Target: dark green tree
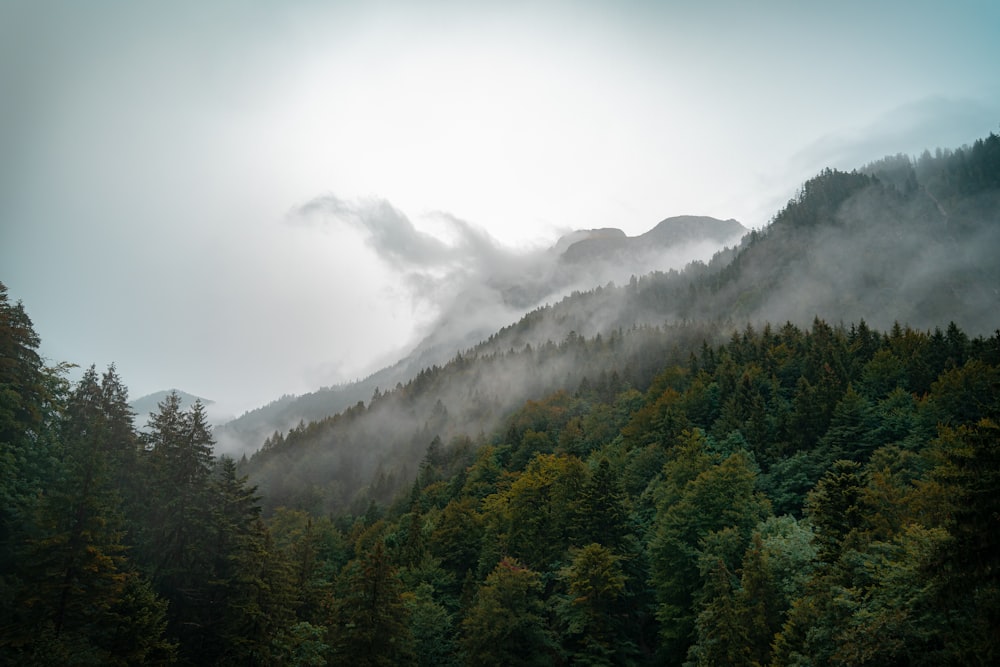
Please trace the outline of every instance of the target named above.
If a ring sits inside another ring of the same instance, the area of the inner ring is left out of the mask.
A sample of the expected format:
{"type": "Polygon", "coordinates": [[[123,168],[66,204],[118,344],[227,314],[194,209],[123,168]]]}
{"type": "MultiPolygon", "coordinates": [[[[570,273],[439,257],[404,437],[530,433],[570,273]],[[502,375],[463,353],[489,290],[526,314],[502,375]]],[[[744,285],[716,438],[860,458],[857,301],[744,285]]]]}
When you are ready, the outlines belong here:
{"type": "MultiPolygon", "coordinates": [[[[110,664],[165,661],[172,653],[172,647],[163,638],[164,604],[153,595],[126,558],[121,500],[116,483],[122,463],[118,456],[121,437],[134,445],[130,412],[110,409],[96,372],[92,366],[69,396],[60,430],[61,442],[55,472],[37,506],[29,540],[23,555],[24,584],[16,600],[20,625],[18,660],[36,664],[64,664],[64,660],[110,664]]],[[[113,369],[104,378],[114,377],[113,369]]]]}
{"type": "Polygon", "coordinates": [[[15,609],[14,596],[21,584],[19,570],[22,563],[23,549],[39,498],[56,473],[60,410],[67,388],[59,372],[46,369],[37,351],[40,341],[22,304],[9,302],[6,286],[0,282],[0,626],[11,622],[9,616],[15,609]]]}
{"type": "Polygon", "coordinates": [[[711,534],[727,529],[734,531],[744,545],[749,540],[753,527],[770,512],[769,502],[755,490],[755,471],[744,453],[734,453],[717,465],[711,466],[686,483],[679,491],[664,493],[650,547],[650,579],[658,597],[657,617],[661,624],[662,651],[665,661],[678,664],[682,661],[695,637],[695,593],[700,587],[699,557],[702,541],[711,534]]]}
{"type": "Polygon", "coordinates": [[[621,665],[634,664],[638,649],[630,637],[627,578],[621,567],[621,557],[603,545],[592,543],[573,551],[571,563],[559,572],[559,576],[566,588],[566,593],[556,605],[557,614],[564,628],[564,647],[572,664],[587,665],[621,665]]]}
{"type": "Polygon", "coordinates": [[[584,484],[574,518],[574,531],[576,544],[581,545],[599,543],[621,554],[630,531],[630,520],[627,497],[607,458],[602,458],[596,469],[584,484]]]}
{"type": "Polygon", "coordinates": [[[343,573],[344,591],[338,603],[339,626],[334,631],[334,660],[369,667],[391,667],[414,663],[413,640],[409,625],[409,610],[403,597],[403,589],[382,540],[378,538],[369,550],[347,565],[343,573]]]}
{"type": "Polygon", "coordinates": [[[503,558],[479,589],[475,601],[462,622],[461,646],[467,663],[492,667],[509,667],[529,665],[551,665],[554,659],[555,646],[547,624],[543,596],[544,589],[539,574],[525,567],[517,559],[503,558]]]}

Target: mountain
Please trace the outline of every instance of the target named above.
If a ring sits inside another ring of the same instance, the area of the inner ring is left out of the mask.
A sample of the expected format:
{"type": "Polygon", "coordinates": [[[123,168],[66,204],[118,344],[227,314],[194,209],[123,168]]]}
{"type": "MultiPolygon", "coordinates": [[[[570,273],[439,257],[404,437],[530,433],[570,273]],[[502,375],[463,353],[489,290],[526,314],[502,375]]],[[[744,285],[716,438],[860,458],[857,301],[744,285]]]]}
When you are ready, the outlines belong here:
{"type": "MultiPolygon", "coordinates": [[[[443,363],[432,363],[403,383],[379,385],[366,405],[363,399],[270,437],[244,468],[270,502],[323,512],[362,507],[369,501],[386,502],[414,478],[431,443],[481,442],[497,430],[516,407],[559,391],[615,396],[648,389],[656,370],[675,364],[682,369],[693,353],[743,330],[782,326],[786,322],[806,327],[817,318],[836,323],[868,323],[893,332],[902,324],[930,330],[955,322],[973,335],[995,331],[1000,302],[1000,164],[1000,138],[992,135],[970,146],[918,157],[892,156],[849,173],[827,170],[810,179],[764,230],[748,233],[736,248],[720,250],[707,262],[692,262],[682,270],[652,271],[620,286],[606,285],[572,293],[553,305],[542,306],[443,363]]],[[[604,231],[576,237],[561,253],[581,242],[608,241],[593,257],[620,250],[622,235],[604,231]]],[[[323,396],[327,409],[338,400],[357,397],[356,387],[323,396]]]]}
{"type": "Polygon", "coordinates": [[[678,248],[690,249],[691,244],[712,244],[716,249],[728,243],[737,242],[748,230],[735,220],[731,219],[725,221],[705,216],[678,216],[665,219],[644,234],[630,238],[620,229],[608,228],[578,232],[568,237],[570,241],[560,257],[563,262],[572,263],[586,262],[592,270],[594,262],[627,262],[630,268],[638,268],[638,274],[665,268],[660,266],[646,266],[660,253],[678,248]]]}
{"type": "Polygon", "coordinates": [[[386,391],[413,378],[420,370],[444,364],[459,352],[473,347],[500,329],[547,302],[558,301],[574,291],[623,280],[654,270],[677,269],[693,258],[708,258],[727,243],[736,243],[748,230],[734,220],[721,220],[704,216],[682,216],[665,219],[643,235],[629,238],[622,230],[613,228],[574,231],[560,238],[550,249],[528,256],[518,271],[498,271],[470,284],[455,297],[455,307],[443,314],[431,331],[400,361],[357,382],[329,387],[295,397],[285,396],[214,429],[219,453],[239,454],[258,448],[268,436],[291,429],[302,422],[316,421],[370,399],[376,391],[386,391]]]}
{"type": "Polygon", "coordinates": [[[233,416],[213,410],[214,401],[175,389],[163,390],[137,398],[129,403],[130,407],[136,412],[135,422],[140,428],[144,428],[152,413],[157,412],[159,404],[171,393],[175,393],[180,397],[182,410],[187,410],[198,400],[206,407],[206,412],[210,422],[214,424],[222,424],[230,420],[233,416]]]}

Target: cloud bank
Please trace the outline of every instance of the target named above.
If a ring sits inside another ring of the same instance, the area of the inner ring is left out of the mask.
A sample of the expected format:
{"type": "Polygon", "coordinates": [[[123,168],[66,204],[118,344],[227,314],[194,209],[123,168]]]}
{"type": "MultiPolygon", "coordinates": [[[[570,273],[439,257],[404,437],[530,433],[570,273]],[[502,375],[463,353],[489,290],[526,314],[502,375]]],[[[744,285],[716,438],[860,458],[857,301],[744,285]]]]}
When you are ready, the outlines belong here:
{"type": "Polygon", "coordinates": [[[557,301],[574,290],[586,290],[612,282],[620,283],[652,270],[679,269],[691,261],[705,261],[723,246],[721,242],[701,238],[668,246],[653,244],[623,254],[617,244],[628,239],[620,230],[573,231],[546,248],[517,248],[503,245],[486,230],[449,213],[435,212],[420,220],[435,231],[420,228],[407,215],[384,199],[349,200],[327,193],[294,208],[287,216],[288,223],[338,234],[357,231],[411,302],[413,311],[423,315],[414,341],[417,351],[439,350],[446,357],[473,345],[537,307],[557,301]],[[572,259],[571,243],[592,236],[598,244],[610,240],[612,245],[607,250],[588,253],[583,261],[572,259]]]}

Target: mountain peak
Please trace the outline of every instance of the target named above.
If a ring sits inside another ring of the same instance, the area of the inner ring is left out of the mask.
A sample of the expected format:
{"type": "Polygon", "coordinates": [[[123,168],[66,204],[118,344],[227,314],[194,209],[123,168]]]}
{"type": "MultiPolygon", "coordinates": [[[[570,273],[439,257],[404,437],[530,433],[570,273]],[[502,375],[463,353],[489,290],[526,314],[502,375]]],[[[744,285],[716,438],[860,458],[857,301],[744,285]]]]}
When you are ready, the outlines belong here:
{"type": "Polygon", "coordinates": [[[639,236],[629,237],[621,229],[609,228],[577,231],[562,237],[554,248],[564,261],[572,263],[597,259],[602,260],[621,259],[623,252],[636,257],[646,253],[673,249],[686,244],[708,242],[722,244],[737,240],[749,231],[734,219],[722,220],[707,216],[682,215],[667,218],[658,223],[654,228],[639,236]]]}
{"type": "Polygon", "coordinates": [[[652,241],[663,244],[674,244],[686,242],[709,240],[721,243],[743,235],[748,231],[744,226],[734,219],[722,220],[707,216],[701,216],[683,215],[666,218],[649,231],[636,238],[648,242],[652,241]]]}
{"type": "Polygon", "coordinates": [[[557,255],[561,255],[574,245],[580,242],[598,239],[626,239],[627,236],[623,230],[616,228],[600,228],[598,229],[575,230],[560,237],[552,249],[557,255]]]}

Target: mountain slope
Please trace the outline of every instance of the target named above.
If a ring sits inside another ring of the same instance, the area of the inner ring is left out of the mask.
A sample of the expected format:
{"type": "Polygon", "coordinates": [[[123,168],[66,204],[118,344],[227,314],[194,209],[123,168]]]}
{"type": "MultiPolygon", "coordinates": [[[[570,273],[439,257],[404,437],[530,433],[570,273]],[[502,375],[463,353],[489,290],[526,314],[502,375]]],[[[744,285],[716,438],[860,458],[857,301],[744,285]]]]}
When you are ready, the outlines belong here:
{"type": "MultiPolygon", "coordinates": [[[[237,454],[255,449],[277,431],[284,432],[303,422],[316,421],[370,399],[376,391],[386,391],[410,380],[422,369],[447,363],[457,353],[471,348],[542,303],[559,300],[574,290],[586,289],[656,270],[679,268],[692,257],[709,257],[726,243],[736,243],[748,230],[734,220],[720,220],[705,216],[680,216],[663,220],[645,234],[630,238],[620,229],[579,230],[563,236],[550,250],[528,258],[528,268],[521,272],[491,275],[484,285],[471,285],[466,296],[459,295],[452,313],[444,313],[435,326],[405,358],[357,382],[325,388],[296,397],[285,397],[247,413],[215,430],[219,452],[237,454]]],[[[563,332],[554,334],[555,341],[563,338],[563,332]]]]}
{"type": "Polygon", "coordinates": [[[630,388],[644,391],[652,380],[651,370],[684,363],[693,351],[749,324],[809,323],[817,316],[831,322],[873,322],[888,330],[897,321],[921,328],[945,327],[952,320],[974,335],[994,331],[1000,306],[1000,269],[994,259],[1000,252],[1000,139],[993,135],[973,146],[901,164],[894,158],[849,174],[828,170],[810,180],[764,231],[749,234],[738,248],[719,252],[709,263],[694,262],[682,271],[653,272],[619,287],[609,286],[572,294],[555,305],[539,308],[443,365],[432,365],[392,391],[377,393],[367,406],[360,403],[338,415],[307,424],[270,439],[246,468],[268,497],[323,512],[373,500],[385,502],[414,476],[430,443],[492,432],[516,406],[556,391],[598,387],[615,395],[630,388]]]}

